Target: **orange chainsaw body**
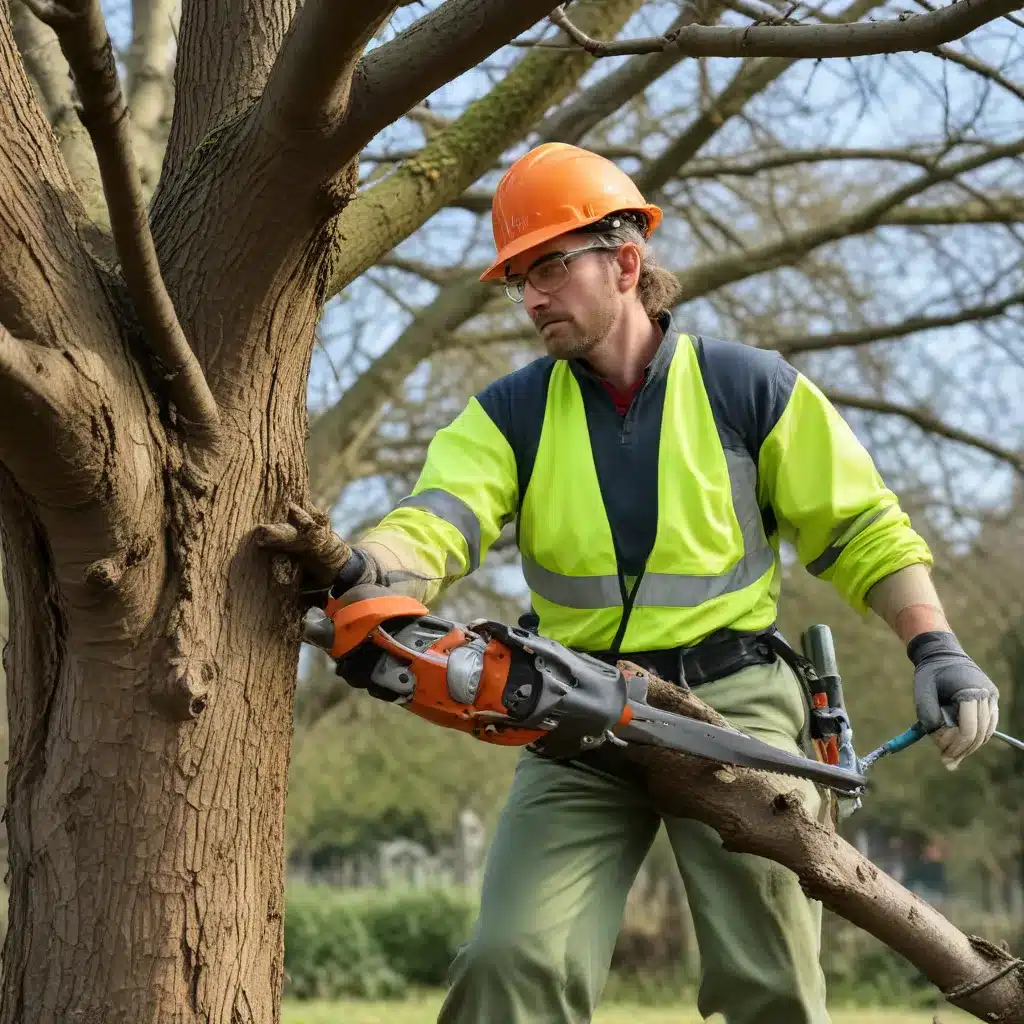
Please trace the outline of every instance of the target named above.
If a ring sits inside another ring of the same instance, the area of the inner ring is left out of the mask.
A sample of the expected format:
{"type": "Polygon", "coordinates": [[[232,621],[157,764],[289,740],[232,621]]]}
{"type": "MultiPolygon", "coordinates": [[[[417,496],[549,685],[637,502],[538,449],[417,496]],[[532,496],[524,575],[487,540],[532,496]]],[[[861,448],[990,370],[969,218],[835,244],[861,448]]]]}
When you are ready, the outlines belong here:
{"type": "Polygon", "coordinates": [[[409,711],[438,725],[472,734],[478,739],[500,745],[525,746],[543,736],[543,730],[515,728],[493,722],[493,717],[508,715],[502,699],[509,674],[512,652],[496,640],[490,639],[485,647],[482,671],[474,702],[468,705],[452,698],[448,684],[448,659],[451,652],[469,642],[471,637],[457,625],[424,650],[413,650],[396,641],[385,628],[389,620],[430,615],[429,609],[413,597],[394,595],[369,598],[346,605],[335,599],[328,600],[324,613],[334,622],[334,642],[329,654],[339,659],[369,641],[386,653],[407,664],[415,679],[412,695],[403,705],[409,711]]]}

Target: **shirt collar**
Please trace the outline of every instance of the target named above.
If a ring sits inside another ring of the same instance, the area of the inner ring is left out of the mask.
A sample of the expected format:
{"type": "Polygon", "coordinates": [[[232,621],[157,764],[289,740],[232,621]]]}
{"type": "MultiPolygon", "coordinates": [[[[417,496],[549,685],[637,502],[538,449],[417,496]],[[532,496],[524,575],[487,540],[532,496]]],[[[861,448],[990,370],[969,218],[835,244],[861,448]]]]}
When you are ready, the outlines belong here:
{"type": "MultiPolygon", "coordinates": [[[[644,370],[643,378],[650,382],[666,377],[676,348],[678,336],[672,315],[668,310],[658,315],[657,321],[662,331],[662,339],[654,355],[644,370]]],[[[602,379],[583,358],[575,357],[568,360],[573,373],[599,383],[602,379]]]]}

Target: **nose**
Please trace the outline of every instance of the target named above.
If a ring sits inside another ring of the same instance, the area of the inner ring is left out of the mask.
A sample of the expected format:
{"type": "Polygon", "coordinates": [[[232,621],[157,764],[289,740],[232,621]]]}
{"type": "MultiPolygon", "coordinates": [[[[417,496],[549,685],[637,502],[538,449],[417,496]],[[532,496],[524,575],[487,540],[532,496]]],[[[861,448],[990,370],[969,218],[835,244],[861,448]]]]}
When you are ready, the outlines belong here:
{"type": "Polygon", "coordinates": [[[550,304],[550,297],[537,289],[528,281],[525,283],[523,302],[524,308],[531,318],[535,318],[537,314],[547,308],[550,304]]]}

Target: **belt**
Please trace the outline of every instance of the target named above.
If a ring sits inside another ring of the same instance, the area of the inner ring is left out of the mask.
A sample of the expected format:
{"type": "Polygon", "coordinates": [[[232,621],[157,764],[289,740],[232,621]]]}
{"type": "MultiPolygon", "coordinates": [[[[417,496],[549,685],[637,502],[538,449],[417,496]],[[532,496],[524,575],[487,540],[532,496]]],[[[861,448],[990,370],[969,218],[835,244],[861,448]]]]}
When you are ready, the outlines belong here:
{"type": "Polygon", "coordinates": [[[776,632],[773,626],[753,634],[724,629],[715,632],[695,646],[642,651],[613,653],[609,651],[589,652],[593,656],[612,665],[619,660],[631,661],[664,679],[678,685],[683,681],[691,688],[722,678],[752,665],[769,664],[776,660],[777,651],[767,638],[776,632]]]}
{"type": "MultiPolygon", "coordinates": [[[[765,630],[753,633],[744,633],[728,629],[718,630],[693,647],[679,647],[667,649],[614,653],[610,651],[586,652],[611,665],[622,659],[637,664],[667,681],[680,685],[682,680],[691,688],[725,677],[749,666],[773,663],[780,654],[779,645],[771,643],[778,635],[774,625],[765,630]]],[[[629,759],[621,749],[605,744],[567,763],[582,770],[593,769],[643,789],[647,771],[639,764],[629,759]]]]}

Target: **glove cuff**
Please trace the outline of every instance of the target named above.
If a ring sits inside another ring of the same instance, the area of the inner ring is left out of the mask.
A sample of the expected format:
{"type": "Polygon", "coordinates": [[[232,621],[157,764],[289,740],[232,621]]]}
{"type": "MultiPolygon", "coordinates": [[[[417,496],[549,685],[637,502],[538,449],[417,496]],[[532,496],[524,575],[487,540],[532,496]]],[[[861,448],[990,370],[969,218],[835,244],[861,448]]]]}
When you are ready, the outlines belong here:
{"type": "Polygon", "coordinates": [[[353,547],[349,558],[339,573],[335,576],[330,589],[330,596],[336,598],[358,585],[369,584],[387,586],[389,582],[389,573],[373,555],[361,548],[353,547]]]}
{"type": "Polygon", "coordinates": [[[927,631],[917,635],[908,642],[906,650],[908,658],[917,667],[922,661],[941,654],[967,655],[952,631],[927,631]]]}

